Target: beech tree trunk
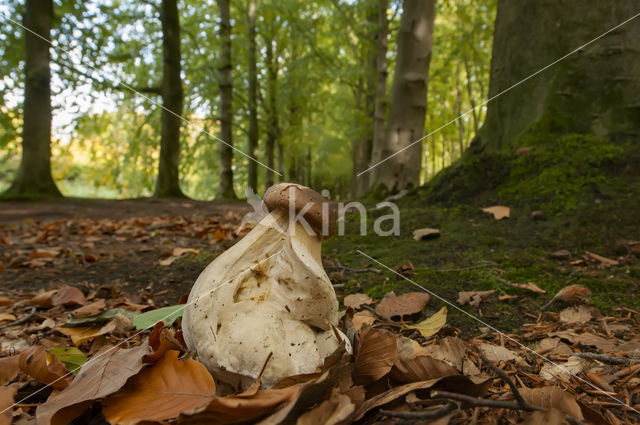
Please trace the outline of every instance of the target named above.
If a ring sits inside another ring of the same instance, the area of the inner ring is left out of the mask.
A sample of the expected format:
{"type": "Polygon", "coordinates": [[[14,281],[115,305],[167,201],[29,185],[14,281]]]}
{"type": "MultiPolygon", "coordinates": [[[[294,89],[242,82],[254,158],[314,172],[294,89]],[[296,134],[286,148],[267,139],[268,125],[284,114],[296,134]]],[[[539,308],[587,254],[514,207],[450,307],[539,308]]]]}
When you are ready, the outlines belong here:
{"type": "MultiPolygon", "coordinates": [[[[273,38],[268,38],[266,46],[267,82],[267,98],[268,126],[267,137],[265,147],[266,164],[269,168],[274,169],[274,151],[279,135],[279,121],[277,107],[277,82],[278,66],[273,50],[273,38]]],[[[265,188],[272,186],[275,182],[275,174],[271,169],[266,169],[265,182],[265,188]]]]}
{"type": "Polygon", "coordinates": [[[160,17],[162,25],[163,43],[163,73],[161,90],[163,107],[161,115],[161,143],[158,173],[154,196],[161,197],[184,197],[179,184],[180,135],[181,121],[180,117],[183,109],[183,92],[181,76],[180,29],[177,0],[162,0],[160,17]]]}
{"type": "MultiPolygon", "coordinates": [[[[405,148],[423,136],[426,109],[428,74],[431,53],[433,26],[435,10],[433,0],[404,0],[403,9],[398,36],[398,50],[389,116],[384,142],[374,152],[372,164],[385,159],[405,148]]],[[[416,143],[373,169],[373,192],[378,196],[382,196],[419,185],[421,167],[422,143],[416,143]]]]}
{"type": "MultiPolygon", "coordinates": [[[[474,144],[474,152],[485,147],[500,148],[510,145],[523,130],[548,115],[560,115],[567,126],[566,132],[588,133],[603,136],[640,135],[640,58],[637,47],[640,36],[640,26],[637,19],[620,27],[488,103],[487,118],[479,132],[480,140],[474,144]]],[[[597,37],[638,13],[638,2],[634,0],[599,1],[595,0],[569,0],[561,2],[550,0],[498,0],[491,66],[489,97],[495,96],[563,56],[597,37]]]]}
{"type": "Polygon", "coordinates": [[[219,33],[221,40],[221,58],[219,70],[219,84],[221,100],[220,109],[220,138],[226,143],[220,143],[219,148],[220,161],[219,184],[217,199],[237,199],[233,187],[233,172],[232,165],[233,161],[232,120],[232,73],[231,50],[231,30],[229,0],[217,0],[220,14],[219,33]]]}
{"type": "MultiPolygon", "coordinates": [[[[50,58],[49,48],[50,44],[28,31],[24,31],[26,56],[25,67],[24,110],[22,137],[22,151],[21,162],[15,178],[11,186],[5,194],[11,196],[62,196],[53,180],[51,173],[51,122],[52,118],[49,62],[50,58]]],[[[23,25],[49,41],[53,15],[53,0],[26,0],[23,21],[23,25]]]]}
{"type": "MultiPolygon", "coordinates": [[[[258,145],[259,135],[257,108],[257,70],[256,47],[256,4],[255,0],[249,0],[247,12],[248,24],[248,37],[249,41],[248,56],[248,71],[249,85],[248,102],[249,116],[248,147],[247,154],[251,157],[255,157],[256,149],[258,145]]],[[[248,186],[257,191],[258,180],[257,173],[257,163],[249,158],[248,163],[248,186]]]]}

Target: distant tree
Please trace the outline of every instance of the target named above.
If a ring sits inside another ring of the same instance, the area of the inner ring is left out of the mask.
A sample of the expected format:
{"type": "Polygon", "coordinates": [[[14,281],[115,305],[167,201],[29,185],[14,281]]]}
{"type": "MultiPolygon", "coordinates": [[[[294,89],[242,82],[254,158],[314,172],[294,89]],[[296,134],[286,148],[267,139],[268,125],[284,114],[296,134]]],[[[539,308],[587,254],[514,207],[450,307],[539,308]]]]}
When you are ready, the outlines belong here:
{"type": "Polygon", "coordinates": [[[265,109],[267,112],[267,135],[265,149],[266,164],[268,168],[265,169],[265,188],[272,186],[275,182],[275,174],[273,171],[275,163],[274,158],[276,143],[281,150],[279,138],[280,132],[279,116],[277,106],[278,67],[277,56],[273,53],[277,47],[275,38],[277,34],[277,27],[272,20],[268,25],[269,30],[265,37],[265,41],[266,45],[265,50],[265,65],[267,69],[266,96],[266,102],[265,109]]]}
{"type": "Polygon", "coordinates": [[[237,199],[233,187],[233,161],[232,118],[233,114],[232,105],[233,90],[232,85],[231,37],[231,29],[229,0],[218,0],[218,4],[220,16],[219,33],[221,40],[221,56],[219,68],[220,108],[220,138],[226,143],[220,143],[219,147],[220,161],[218,199],[237,199]]]}
{"type": "MultiPolygon", "coordinates": [[[[485,122],[479,133],[481,139],[473,145],[476,151],[484,147],[497,148],[509,146],[523,130],[545,117],[555,118],[565,126],[564,131],[607,136],[640,135],[640,57],[635,46],[640,38],[640,26],[637,19],[618,28],[528,80],[501,95],[489,103],[485,122]]],[[[499,0],[497,9],[491,66],[489,98],[496,96],[554,61],[639,13],[638,2],[634,0],[617,0],[608,2],[571,0],[563,3],[547,0],[523,0],[517,1],[499,0]]]]}
{"type": "Polygon", "coordinates": [[[31,195],[62,196],[53,180],[51,173],[51,126],[52,114],[50,81],[51,83],[49,42],[45,41],[50,39],[53,16],[53,0],[26,0],[23,18],[23,25],[31,31],[24,31],[25,44],[24,91],[24,103],[22,139],[22,153],[20,165],[16,176],[11,186],[5,194],[12,196],[31,195]]]}
{"type": "MultiPolygon", "coordinates": [[[[407,147],[423,135],[426,112],[428,74],[431,56],[432,38],[435,9],[433,0],[404,0],[397,42],[398,47],[388,122],[385,136],[381,144],[374,145],[372,164],[376,163],[407,147]]],[[[387,160],[373,169],[373,181],[372,190],[379,196],[419,185],[422,162],[422,143],[417,143],[387,160]]]]}
{"type": "Polygon", "coordinates": [[[161,0],[160,17],[162,25],[162,42],[163,50],[162,84],[161,89],[163,109],[161,115],[161,145],[159,159],[158,172],[155,190],[155,197],[180,197],[184,196],[179,184],[180,130],[182,122],[181,118],[183,106],[183,93],[181,75],[180,28],[177,0],[161,0]]]}
{"type": "MultiPolygon", "coordinates": [[[[256,151],[258,145],[259,135],[257,103],[258,84],[257,73],[256,42],[256,0],[249,0],[247,11],[248,39],[249,43],[248,54],[248,70],[249,88],[248,99],[249,119],[248,142],[248,149],[247,154],[251,157],[255,157],[256,151]]],[[[257,191],[258,180],[257,171],[257,163],[249,158],[248,163],[248,186],[257,191]]]]}

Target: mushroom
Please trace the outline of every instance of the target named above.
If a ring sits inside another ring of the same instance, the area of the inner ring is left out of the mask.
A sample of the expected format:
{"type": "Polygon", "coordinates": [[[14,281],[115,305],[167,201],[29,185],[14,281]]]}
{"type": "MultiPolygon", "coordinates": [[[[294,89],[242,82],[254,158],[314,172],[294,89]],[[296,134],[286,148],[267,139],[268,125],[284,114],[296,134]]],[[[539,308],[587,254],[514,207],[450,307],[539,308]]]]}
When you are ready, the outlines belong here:
{"type": "Polygon", "coordinates": [[[288,183],[279,183],[265,192],[264,203],[269,212],[245,237],[210,263],[197,279],[191,291],[183,316],[182,327],[187,346],[216,377],[224,381],[229,372],[256,378],[260,375],[262,384],[268,388],[287,376],[314,372],[338,346],[341,338],[348,344],[348,339],[336,329],[339,320],[337,299],[331,283],[321,264],[321,236],[323,227],[330,232],[333,228],[327,202],[318,193],[307,187],[288,183]]]}

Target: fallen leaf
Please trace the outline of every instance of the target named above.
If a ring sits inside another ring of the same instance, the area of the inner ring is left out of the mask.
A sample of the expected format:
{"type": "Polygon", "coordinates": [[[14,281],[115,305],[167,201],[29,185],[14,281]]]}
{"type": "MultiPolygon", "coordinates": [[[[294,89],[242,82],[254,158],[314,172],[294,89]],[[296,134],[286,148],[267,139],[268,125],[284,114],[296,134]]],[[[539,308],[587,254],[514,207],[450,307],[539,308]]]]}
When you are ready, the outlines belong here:
{"type": "Polygon", "coordinates": [[[48,308],[52,306],[52,300],[54,295],[56,294],[57,290],[51,290],[39,294],[35,296],[30,300],[30,304],[45,308],[48,308]]]}
{"type": "Polygon", "coordinates": [[[185,348],[175,337],[172,329],[165,328],[161,324],[155,327],[149,337],[150,346],[154,349],[154,353],[145,357],[145,362],[156,362],[164,356],[166,352],[170,350],[181,351],[185,351],[185,348]]]}
{"type": "Polygon", "coordinates": [[[586,360],[572,355],[566,362],[560,363],[553,363],[545,362],[539,373],[540,377],[549,381],[555,381],[561,377],[569,377],[572,375],[576,375],[583,371],[588,363],[586,360]]]}
{"type": "Polygon", "coordinates": [[[585,258],[591,260],[593,260],[599,262],[602,267],[609,267],[614,266],[619,264],[619,262],[618,261],[607,258],[594,253],[587,251],[585,254],[585,258]]]}
{"type": "Polygon", "coordinates": [[[215,396],[215,384],[213,378],[204,365],[192,359],[178,360],[179,351],[169,350],[162,359],[150,367],[146,368],[129,380],[125,386],[117,393],[103,400],[103,413],[107,421],[113,424],[128,425],[134,425],[146,421],[163,421],[177,418],[183,411],[195,412],[199,409],[204,409],[215,396]]]}
{"type": "Polygon", "coordinates": [[[432,344],[422,347],[428,354],[437,359],[444,361],[462,371],[463,367],[463,364],[466,352],[466,347],[462,339],[455,337],[445,337],[436,344],[432,344]]]}
{"type": "Polygon", "coordinates": [[[116,324],[112,321],[111,321],[101,327],[57,327],[55,330],[67,336],[71,337],[72,341],[75,345],[79,345],[86,341],[89,341],[101,335],[107,334],[115,330],[116,324]]]}
{"type": "Polygon", "coordinates": [[[0,296],[0,306],[5,306],[10,305],[14,303],[14,301],[9,298],[2,296],[0,296]]]}
{"type": "Polygon", "coordinates": [[[397,337],[389,332],[384,330],[368,327],[360,332],[355,363],[354,380],[357,384],[365,384],[377,381],[388,373],[398,359],[398,344],[397,337]]]}
{"type": "Polygon", "coordinates": [[[99,315],[106,307],[106,303],[104,299],[100,299],[82,307],[76,309],[71,312],[71,315],[76,318],[82,318],[99,315]]]}
{"type": "Polygon", "coordinates": [[[565,414],[560,410],[553,408],[545,411],[538,411],[532,412],[523,425],[538,425],[542,424],[547,425],[569,425],[565,418],[565,414]]]}
{"type": "Polygon", "coordinates": [[[19,356],[19,368],[24,373],[44,384],[49,385],[58,390],[66,388],[72,380],[72,376],[67,376],[68,372],[62,362],[52,356],[48,355],[46,351],[40,346],[33,346],[22,352],[19,356]]]}
{"type": "Polygon", "coordinates": [[[482,209],[482,211],[492,214],[496,220],[499,220],[510,217],[510,208],[506,206],[490,206],[492,207],[487,207],[482,209]]]}
{"type": "Polygon", "coordinates": [[[584,418],[580,407],[573,396],[569,393],[557,387],[543,387],[534,389],[524,388],[520,389],[520,392],[524,399],[530,403],[540,407],[557,409],[570,416],[578,420],[583,420],[584,418]]]}
{"type": "Polygon", "coordinates": [[[560,312],[559,316],[559,320],[564,323],[572,324],[577,323],[585,323],[591,320],[593,316],[591,310],[588,306],[580,305],[576,307],[569,307],[560,312]]]}
{"type": "Polygon", "coordinates": [[[161,322],[166,326],[170,326],[174,323],[176,319],[182,317],[184,311],[185,303],[152,310],[138,315],[133,320],[133,324],[137,330],[147,329],[153,327],[156,323],[161,322]]]}
{"type": "Polygon", "coordinates": [[[129,378],[137,374],[142,367],[142,358],[149,353],[149,347],[146,342],[141,345],[130,349],[121,349],[111,346],[104,347],[99,351],[86,363],[82,366],[76,377],[65,390],[52,396],[43,404],[36,409],[36,416],[38,425],[63,425],[68,423],[83,412],[90,405],[92,401],[106,397],[122,388],[129,378]]]}
{"type": "Polygon", "coordinates": [[[486,298],[491,295],[495,293],[495,290],[489,290],[487,291],[463,291],[459,293],[457,301],[459,305],[464,305],[468,303],[473,306],[477,306],[486,298]]]}
{"type": "Polygon", "coordinates": [[[376,318],[375,314],[373,312],[366,310],[356,312],[351,320],[355,330],[359,330],[366,326],[369,326],[375,322],[376,318]]]}
{"type": "Polygon", "coordinates": [[[17,388],[13,386],[6,387],[0,388],[0,413],[0,425],[8,425],[12,424],[13,420],[13,414],[12,407],[14,403],[14,397],[16,393],[17,388]]]}
{"type": "Polygon", "coordinates": [[[39,249],[32,250],[29,256],[30,260],[46,258],[51,258],[56,257],[61,254],[61,249],[55,249],[51,248],[47,249],[41,248],[37,248],[39,249]]]}
{"type": "Polygon", "coordinates": [[[402,316],[415,314],[421,312],[426,305],[430,297],[429,294],[422,292],[414,292],[408,293],[398,296],[393,292],[390,292],[385,295],[380,303],[376,307],[376,312],[382,316],[390,318],[396,316],[402,316]]]}
{"type": "Polygon", "coordinates": [[[536,293],[544,294],[547,292],[546,291],[537,286],[535,283],[531,282],[526,282],[528,283],[509,283],[510,286],[519,288],[529,290],[536,293]]]}
{"type": "Polygon", "coordinates": [[[559,291],[547,305],[554,301],[561,301],[573,304],[584,303],[588,303],[588,298],[591,294],[590,290],[582,285],[577,284],[573,284],[565,287],[559,291]]]}
{"type": "Polygon", "coordinates": [[[52,305],[54,306],[63,305],[67,306],[72,305],[86,305],[87,301],[82,292],[77,288],[66,285],[58,290],[52,297],[52,305]]]}
{"type": "Polygon", "coordinates": [[[499,295],[498,299],[500,300],[498,301],[507,301],[515,299],[519,298],[518,297],[517,295],[509,295],[505,294],[503,295],[499,295]]]}
{"type": "Polygon", "coordinates": [[[374,303],[373,299],[371,299],[368,295],[360,293],[355,294],[351,294],[344,297],[343,303],[345,307],[349,307],[354,309],[354,310],[358,309],[363,305],[370,305],[374,303]]]}
{"type": "Polygon", "coordinates": [[[538,344],[535,351],[541,354],[554,355],[559,355],[568,356],[573,352],[570,347],[566,344],[562,342],[560,338],[544,338],[538,342],[538,344]]]}
{"type": "Polygon", "coordinates": [[[351,399],[348,395],[340,393],[339,388],[334,388],[329,399],[325,400],[316,407],[300,416],[295,425],[316,425],[320,424],[327,425],[339,425],[349,423],[349,420],[356,408],[351,399]]]}
{"type": "Polygon", "coordinates": [[[87,359],[83,352],[76,347],[53,347],[49,349],[49,353],[56,358],[61,361],[68,370],[74,373],[85,363],[86,363],[87,359]]]}
{"type": "Polygon", "coordinates": [[[0,357],[0,386],[4,386],[11,382],[12,380],[16,378],[20,369],[19,364],[19,355],[14,355],[12,356],[0,357]]]}
{"type": "Polygon", "coordinates": [[[413,237],[415,241],[434,239],[440,237],[440,233],[439,229],[429,228],[420,228],[422,229],[417,229],[413,231],[413,237]]]}
{"type": "Polygon", "coordinates": [[[503,362],[507,362],[513,360],[520,364],[524,364],[525,363],[524,359],[514,352],[502,346],[495,345],[488,343],[483,342],[475,344],[476,346],[486,359],[492,362],[498,363],[503,362]]]}
{"type": "Polygon", "coordinates": [[[8,313],[0,313],[0,322],[11,321],[12,321],[16,320],[16,316],[12,314],[8,313]]]}
{"type": "Polygon", "coordinates": [[[572,257],[571,252],[565,249],[560,249],[562,250],[557,250],[549,254],[549,257],[553,259],[560,260],[568,260],[572,257]]]}
{"type": "Polygon", "coordinates": [[[452,366],[442,361],[429,356],[419,356],[409,359],[405,359],[399,358],[394,365],[391,371],[390,376],[395,380],[403,383],[407,383],[419,381],[423,381],[440,378],[446,376],[458,374],[458,371],[452,366]]]}
{"type": "Polygon", "coordinates": [[[183,248],[177,247],[173,249],[172,254],[172,255],[176,257],[180,257],[186,254],[193,254],[197,255],[200,251],[200,249],[190,248],[183,248]]]}
{"type": "Polygon", "coordinates": [[[95,316],[83,317],[73,317],[68,320],[65,325],[67,327],[73,327],[82,325],[97,324],[101,322],[106,322],[114,318],[115,316],[120,315],[125,316],[132,319],[140,313],[136,311],[132,311],[120,308],[113,308],[115,309],[110,309],[100,314],[95,316]]]}
{"type": "Polygon", "coordinates": [[[439,311],[435,313],[431,316],[423,321],[420,322],[415,325],[406,326],[407,329],[417,330],[420,334],[426,338],[428,338],[436,334],[446,323],[447,311],[447,307],[442,307],[439,311]]]}

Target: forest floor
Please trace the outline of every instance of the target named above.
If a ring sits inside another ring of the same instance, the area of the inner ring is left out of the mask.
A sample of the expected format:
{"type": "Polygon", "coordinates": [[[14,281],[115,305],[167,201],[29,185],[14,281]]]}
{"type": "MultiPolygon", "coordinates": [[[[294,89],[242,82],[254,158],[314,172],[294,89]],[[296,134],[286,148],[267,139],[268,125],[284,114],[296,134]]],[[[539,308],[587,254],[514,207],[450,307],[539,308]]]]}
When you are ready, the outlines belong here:
{"type": "MultiPolygon", "coordinates": [[[[324,242],[323,259],[339,295],[363,292],[378,300],[391,290],[398,294],[423,290],[368,259],[358,251],[370,256],[454,304],[462,291],[495,291],[475,306],[465,305],[459,307],[503,331],[512,331],[539,316],[542,307],[563,287],[578,283],[592,291],[592,303],[606,315],[620,308],[636,310],[640,305],[640,244],[633,241],[640,239],[634,209],[607,203],[569,215],[545,217],[534,221],[525,210],[511,209],[511,218],[499,220],[477,208],[469,206],[417,208],[410,200],[401,202],[400,236],[376,236],[373,231],[373,220],[389,211],[369,211],[366,235],[359,235],[359,215],[348,214],[345,236],[335,236],[324,242]],[[412,231],[422,227],[438,228],[442,234],[437,239],[414,241],[412,231]],[[553,258],[552,252],[567,250],[569,257],[553,258]],[[353,271],[370,267],[383,273],[353,271]],[[517,286],[530,283],[536,285],[533,290],[517,286]]],[[[133,302],[151,302],[159,306],[173,304],[188,292],[199,274],[209,262],[239,239],[234,234],[250,205],[243,202],[208,202],[146,199],[121,201],[72,199],[46,202],[0,202],[0,274],[4,292],[27,295],[39,291],[71,284],[85,291],[99,290],[130,295],[133,302]]],[[[467,338],[481,331],[485,325],[450,307],[450,324],[461,329],[467,338]]],[[[427,317],[445,304],[433,296],[423,314],[427,317]]],[[[546,310],[559,312],[563,303],[552,303],[546,310]]]]}

